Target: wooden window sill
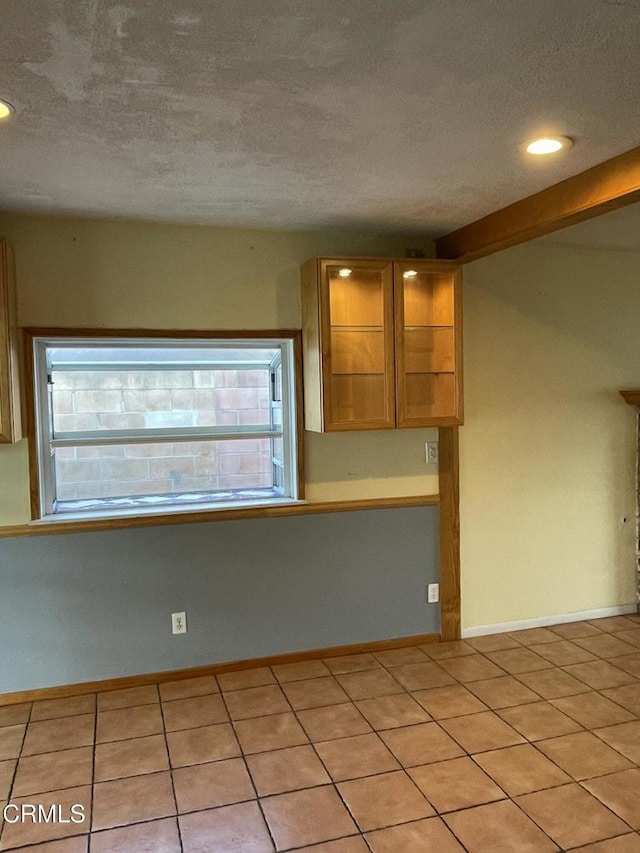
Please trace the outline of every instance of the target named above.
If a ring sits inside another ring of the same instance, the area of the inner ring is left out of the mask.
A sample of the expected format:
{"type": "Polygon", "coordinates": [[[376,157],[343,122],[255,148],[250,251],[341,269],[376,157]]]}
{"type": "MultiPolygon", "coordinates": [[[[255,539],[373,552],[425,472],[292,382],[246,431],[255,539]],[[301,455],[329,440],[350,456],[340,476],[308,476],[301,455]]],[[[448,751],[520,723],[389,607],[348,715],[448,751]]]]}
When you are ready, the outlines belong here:
{"type": "Polygon", "coordinates": [[[240,508],[186,512],[161,513],[143,516],[137,515],[103,518],[45,521],[36,521],[23,524],[0,527],[0,538],[86,532],[152,526],[174,525],[254,518],[266,518],[306,515],[333,512],[342,512],[377,509],[388,509],[439,504],[439,495],[418,495],[404,497],[314,502],[300,502],[240,508]]]}

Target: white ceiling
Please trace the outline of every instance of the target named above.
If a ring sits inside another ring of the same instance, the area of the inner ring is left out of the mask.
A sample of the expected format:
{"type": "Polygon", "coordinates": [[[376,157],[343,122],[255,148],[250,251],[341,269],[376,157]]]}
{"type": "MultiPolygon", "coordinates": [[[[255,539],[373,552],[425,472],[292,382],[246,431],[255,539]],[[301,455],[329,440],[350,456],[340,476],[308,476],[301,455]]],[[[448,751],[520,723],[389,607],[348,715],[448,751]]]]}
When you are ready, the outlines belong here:
{"type": "Polygon", "coordinates": [[[267,228],[358,228],[440,235],[639,144],[640,0],[0,0],[0,96],[16,104],[18,115],[0,127],[0,208],[201,222],[267,228]],[[542,130],[576,137],[574,149],[546,163],[526,161],[517,146],[542,130]]]}

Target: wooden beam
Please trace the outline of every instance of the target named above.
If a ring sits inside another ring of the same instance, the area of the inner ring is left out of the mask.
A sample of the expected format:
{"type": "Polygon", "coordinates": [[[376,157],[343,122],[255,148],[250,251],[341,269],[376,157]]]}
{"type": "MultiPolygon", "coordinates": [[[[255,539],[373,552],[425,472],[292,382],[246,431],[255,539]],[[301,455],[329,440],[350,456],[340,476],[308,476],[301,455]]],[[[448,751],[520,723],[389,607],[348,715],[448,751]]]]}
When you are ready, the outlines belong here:
{"type": "Polygon", "coordinates": [[[458,427],[444,427],[439,429],[439,476],[440,510],[439,516],[440,550],[441,633],[442,641],[458,640],[461,634],[460,539],[459,502],[459,458],[458,427]]]}
{"type": "Polygon", "coordinates": [[[436,240],[436,257],[468,262],[636,202],[640,201],[640,150],[639,146],[484,217],[436,240]]]}

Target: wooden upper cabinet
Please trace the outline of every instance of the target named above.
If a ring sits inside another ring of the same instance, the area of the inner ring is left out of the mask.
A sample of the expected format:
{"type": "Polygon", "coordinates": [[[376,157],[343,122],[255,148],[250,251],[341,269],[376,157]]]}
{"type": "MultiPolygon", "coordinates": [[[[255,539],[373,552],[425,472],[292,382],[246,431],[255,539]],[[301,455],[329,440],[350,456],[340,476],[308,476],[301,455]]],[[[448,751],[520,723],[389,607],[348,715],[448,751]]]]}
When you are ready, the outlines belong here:
{"type": "Polygon", "coordinates": [[[18,342],[16,321],[15,284],[12,255],[10,248],[4,240],[0,239],[0,443],[10,443],[18,441],[22,437],[20,423],[20,397],[18,373],[18,342]]]}
{"type": "Polygon", "coordinates": [[[302,266],[302,285],[305,427],[313,431],[329,431],[396,428],[459,424],[461,420],[461,340],[459,292],[459,268],[451,262],[378,259],[314,258],[302,266]]]}

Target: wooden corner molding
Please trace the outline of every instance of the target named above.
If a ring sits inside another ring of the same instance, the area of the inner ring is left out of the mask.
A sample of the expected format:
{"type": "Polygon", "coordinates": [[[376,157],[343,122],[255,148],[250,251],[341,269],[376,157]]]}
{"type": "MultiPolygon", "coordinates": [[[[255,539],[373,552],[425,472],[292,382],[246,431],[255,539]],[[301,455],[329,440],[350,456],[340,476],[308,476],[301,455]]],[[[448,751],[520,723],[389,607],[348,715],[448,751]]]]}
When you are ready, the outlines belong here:
{"type": "Polygon", "coordinates": [[[452,259],[466,263],[627,205],[640,201],[640,150],[639,146],[490,214],[436,240],[436,257],[444,259],[452,259]]]}
{"type": "Polygon", "coordinates": [[[439,484],[440,502],[439,525],[440,547],[441,634],[443,641],[459,640],[461,636],[461,599],[459,489],[459,444],[458,427],[445,427],[439,429],[439,484]]]}
{"type": "Polygon", "coordinates": [[[630,406],[640,407],[640,389],[632,389],[630,390],[620,390],[620,394],[630,406]]]}

